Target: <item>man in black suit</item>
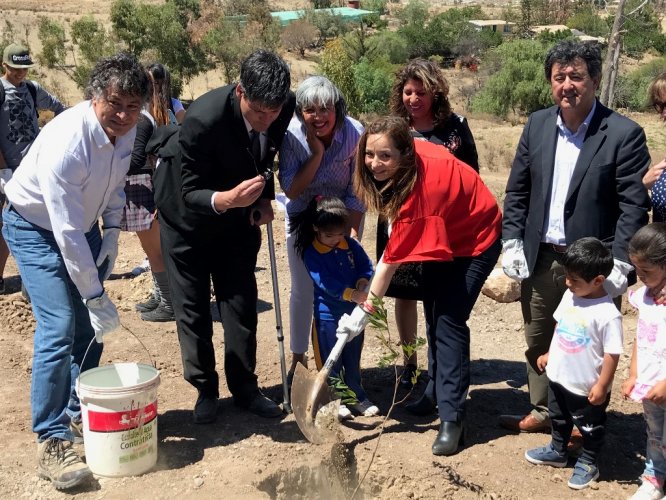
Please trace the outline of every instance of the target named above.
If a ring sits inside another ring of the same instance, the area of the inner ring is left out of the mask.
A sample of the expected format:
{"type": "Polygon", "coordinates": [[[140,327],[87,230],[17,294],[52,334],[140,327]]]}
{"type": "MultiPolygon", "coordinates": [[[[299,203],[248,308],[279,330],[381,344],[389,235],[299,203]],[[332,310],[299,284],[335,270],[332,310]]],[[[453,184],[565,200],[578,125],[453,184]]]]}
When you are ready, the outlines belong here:
{"type": "Polygon", "coordinates": [[[627,253],[628,242],[634,233],[648,221],[649,198],[641,180],[650,163],[645,134],[639,125],[603,106],[595,97],[601,76],[601,54],[598,46],[580,42],[564,41],[555,45],[546,56],[545,73],[551,85],[555,106],[531,114],[519,143],[506,188],[503,225],[504,256],[501,263],[507,275],[521,282],[521,303],[525,329],[528,382],[532,412],[527,415],[502,415],[500,425],[513,430],[527,432],[544,431],[550,428],[548,416],[548,379],[536,366],[537,358],[548,351],[555,327],[553,314],[566,289],[563,270],[559,262],[567,246],[582,237],[591,236],[600,239],[613,251],[614,269],[605,283],[606,291],[613,297],[620,297],[627,287],[627,277],[632,269],[627,253]]]}
{"type": "Polygon", "coordinates": [[[167,163],[157,168],[155,182],[156,196],[161,222],[161,238],[178,329],[185,379],[199,390],[193,415],[195,423],[211,423],[216,419],[219,388],[212,337],[213,327],[209,304],[211,277],[224,330],[225,372],[227,383],[235,404],[263,417],[275,417],[282,414],[279,406],[260,392],[254,371],[256,366],[257,288],[254,272],[261,241],[260,226],[274,219],[271,201],[274,197],[273,162],[294,110],[295,100],[290,90],[289,68],[277,54],[259,49],[242,62],[240,82],[210,91],[191,104],[179,134],[172,135],[158,155],[167,163]]]}

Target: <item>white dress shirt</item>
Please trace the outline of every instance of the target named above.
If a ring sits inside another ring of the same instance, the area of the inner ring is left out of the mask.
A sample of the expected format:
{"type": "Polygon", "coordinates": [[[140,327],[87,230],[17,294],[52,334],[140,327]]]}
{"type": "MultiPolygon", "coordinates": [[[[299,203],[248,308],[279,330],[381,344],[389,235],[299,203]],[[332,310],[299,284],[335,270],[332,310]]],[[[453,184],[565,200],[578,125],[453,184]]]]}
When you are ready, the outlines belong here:
{"type": "Polygon", "coordinates": [[[137,127],[121,137],[116,137],[115,145],[111,143],[98,120],[90,101],[85,101],[61,113],[44,127],[5,189],[8,200],[18,213],[28,221],[53,232],[69,274],[83,299],[99,296],[103,290],[93,256],[85,236],[101,216],[104,227],[119,227],[125,200],[124,187],[137,127]]]}
{"type": "Polygon", "coordinates": [[[596,107],[596,99],[592,109],[575,133],[571,132],[564,123],[559,113],[557,117],[558,137],[555,154],[550,203],[544,223],[544,242],[559,245],[567,245],[565,232],[564,209],[571,180],[588,128],[596,107]]]}

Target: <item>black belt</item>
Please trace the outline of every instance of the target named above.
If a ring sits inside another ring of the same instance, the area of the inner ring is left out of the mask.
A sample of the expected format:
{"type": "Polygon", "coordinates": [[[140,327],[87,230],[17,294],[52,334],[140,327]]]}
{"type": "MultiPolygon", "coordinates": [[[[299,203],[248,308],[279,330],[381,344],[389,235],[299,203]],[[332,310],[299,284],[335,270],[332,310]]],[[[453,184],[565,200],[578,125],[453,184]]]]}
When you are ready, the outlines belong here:
{"type": "Polygon", "coordinates": [[[549,243],[542,243],[540,244],[542,248],[556,253],[561,254],[565,253],[568,247],[567,245],[560,245],[549,243]]]}

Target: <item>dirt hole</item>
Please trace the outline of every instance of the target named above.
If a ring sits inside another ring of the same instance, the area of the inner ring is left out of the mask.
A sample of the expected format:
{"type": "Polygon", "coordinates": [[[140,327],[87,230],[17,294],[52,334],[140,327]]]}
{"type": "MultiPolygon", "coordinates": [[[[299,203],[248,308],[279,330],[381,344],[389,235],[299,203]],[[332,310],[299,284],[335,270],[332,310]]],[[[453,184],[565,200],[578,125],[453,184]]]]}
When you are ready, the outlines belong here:
{"type": "MultiPolygon", "coordinates": [[[[307,499],[316,497],[334,500],[341,500],[348,499],[358,484],[358,476],[355,457],[351,447],[343,443],[337,443],[332,446],[330,458],[323,461],[320,465],[312,467],[304,466],[293,469],[277,471],[259,483],[256,488],[266,493],[273,499],[307,499]]],[[[355,495],[356,499],[363,498],[362,489],[355,495]]]]}

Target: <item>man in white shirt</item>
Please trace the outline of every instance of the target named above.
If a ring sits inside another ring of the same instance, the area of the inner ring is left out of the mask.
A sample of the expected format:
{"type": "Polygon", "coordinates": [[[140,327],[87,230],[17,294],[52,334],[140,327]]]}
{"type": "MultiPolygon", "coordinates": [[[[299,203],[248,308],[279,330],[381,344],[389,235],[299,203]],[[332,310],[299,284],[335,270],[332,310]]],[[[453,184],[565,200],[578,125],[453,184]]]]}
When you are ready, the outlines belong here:
{"type": "Polygon", "coordinates": [[[545,74],[550,83],[555,106],[532,113],[521,137],[506,188],[502,236],[504,243],[503,269],[507,275],[521,281],[521,303],[525,329],[528,382],[532,412],[526,415],[502,415],[499,423],[509,429],[522,432],[547,431],[550,427],[547,405],[548,379],[536,367],[537,358],[548,351],[555,325],[553,314],[565,291],[564,272],[560,262],[568,245],[583,237],[597,237],[613,252],[614,269],[603,284],[610,297],[618,297],[626,290],[629,278],[635,280],[627,253],[628,242],[635,232],[648,221],[649,198],[641,180],[650,163],[645,134],[639,125],[602,105],[595,96],[601,77],[601,54],[598,45],[581,42],[563,41],[555,45],[546,56],[545,74]]]}
{"type": "Polygon", "coordinates": [[[148,81],[145,72],[133,56],[119,54],[99,61],[92,71],[86,95],[92,98],[63,112],[44,127],[5,189],[8,203],[4,211],[3,234],[15,259],[24,284],[32,300],[33,313],[37,322],[34,340],[31,398],[33,431],[38,435],[38,475],[51,480],[56,489],[71,488],[88,479],[91,473],[72,448],[72,444],[80,435],[80,405],[74,390],[74,382],[80,372],[97,366],[102,352],[102,337],[120,325],[117,310],[103,289],[103,282],[111,272],[117,253],[120,220],[124,203],[124,186],[140,111],[147,97],[148,81]],[[97,224],[102,217],[102,234],[97,224]],[[90,348],[82,366],[85,352],[90,344],[90,348]]]}

